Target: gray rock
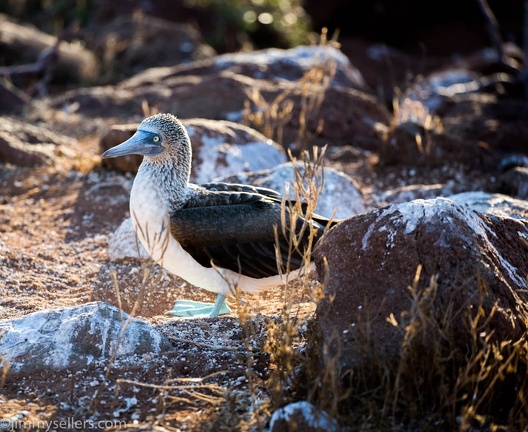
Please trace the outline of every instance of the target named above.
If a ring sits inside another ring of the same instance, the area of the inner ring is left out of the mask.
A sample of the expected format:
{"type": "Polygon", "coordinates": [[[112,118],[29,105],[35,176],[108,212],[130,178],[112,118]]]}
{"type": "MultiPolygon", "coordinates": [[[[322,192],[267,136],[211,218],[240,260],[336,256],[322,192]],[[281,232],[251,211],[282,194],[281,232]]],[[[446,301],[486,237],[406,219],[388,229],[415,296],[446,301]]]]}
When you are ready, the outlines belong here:
{"type": "Polygon", "coordinates": [[[270,421],[269,432],[291,432],[295,431],[310,432],[336,432],[340,430],[337,421],[330,416],[327,412],[319,409],[312,404],[306,401],[302,401],[289,404],[275,411],[272,416],[270,421]]]}
{"type": "Polygon", "coordinates": [[[108,256],[113,261],[129,258],[138,258],[143,259],[149,257],[148,253],[138,239],[132,224],[131,218],[126,218],[121,224],[112,236],[108,245],[108,256]]]}
{"type": "MultiPolygon", "coordinates": [[[[520,167],[515,167],[504,173],[501,177],[501,191],[503,192],[521,199],[528,199],[528,167],[522,166],[518,166],[520,167]]],[[[526,159],[528,160],[528,156],[526,159]]]]}
{"type": "Polygon", "coordinates": [[[28,374],[48,369],[61,370],[77,370],[87,366],[96,365],[110,361],[115,351],[116,359],[132,358],[146,354],[164,352],[172,349],[172,345],[163,335],[143,321],[133,318],[129,321],[129,316],[115,307],[102,302],[92,302],[80,306],[36,312],[17,319],[7,320],[0,320],[0,358],[9,364],[10,372],[28,374]]]}
{"type": "MultiPolygon", "coordinates": [[[[345,174],[340,172],[333,168],[324,168],[324,184],[322,189],[319,194],[316,210],[316,213],[326,217],[344,218],[363,213],[366,211],[366,204],[360,189],[353,179],[345,174]]],[[[295,172],[293,162],[287,162],[269,170],[244,173],[239,173],[235,175],[218,179],[224,181],[250,184],[257,186],[270,188],[278,191],[285,196],[294,198],[293,189],[295,182],[295,172]]],[[[302,174],[304,171],[303,163],[298,163],[298,168],[302,174]]]]}
{"type": "Polygon", "coordinates": [[[192,181],[199,184],[208,182],[215,178],[238,172],[263,170],[271,168],[286,161],[287,159],[284,149],[277,144],[260,133],[246,126],[227,121],[218,121],[202,119],[192,119],[183,122],[187,130],[193,146],[193,167],[191,177],[192,181]]]}
{"type": "Polygon", "coordinates": [[[448,196],[449,199],[459,204],[466,204],[472,209],[481,213],[493,215],[500,217],[509,217],[517,219],[528,219],[528,202],[525,200],[513,198],[507,195],[487,193],[487,192],[478,191],[476,192],[466,192],[448,196]]]}

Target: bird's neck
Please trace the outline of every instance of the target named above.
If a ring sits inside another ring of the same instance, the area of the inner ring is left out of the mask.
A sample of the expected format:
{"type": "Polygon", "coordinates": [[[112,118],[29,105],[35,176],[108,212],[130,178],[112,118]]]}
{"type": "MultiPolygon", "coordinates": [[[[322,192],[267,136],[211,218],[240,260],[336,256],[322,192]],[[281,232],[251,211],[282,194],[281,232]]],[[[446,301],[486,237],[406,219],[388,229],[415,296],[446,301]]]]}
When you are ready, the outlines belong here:
{"type": "Polygon", "coordinates": [[[139,169],[135,180],[143,183],[148,184],[152,191],[156,193],[169,211],[173,211],[182,207],[188,199],[189,190],[188,185],[191,170],[183,169],[171,163],[153,163],[145,159],[139,169]]]}

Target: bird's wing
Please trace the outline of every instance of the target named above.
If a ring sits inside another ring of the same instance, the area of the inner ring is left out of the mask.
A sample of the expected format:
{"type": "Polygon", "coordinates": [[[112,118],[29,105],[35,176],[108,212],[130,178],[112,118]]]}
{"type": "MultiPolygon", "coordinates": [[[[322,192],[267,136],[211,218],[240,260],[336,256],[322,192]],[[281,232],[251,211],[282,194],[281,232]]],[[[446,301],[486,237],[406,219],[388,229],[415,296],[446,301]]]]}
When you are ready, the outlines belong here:
{"type": "MultiPolygon", "coordinates": [[[[215,266],[228,269],[241,274],[255,278],[260,278],[277,275],[278,271],[276,248],[278,235],[282,267],[281,271],[286,272],[286,263],[289,263],[289,270],[295,270],[303,264],[302,248],[307,245],[309,229],[305,229],[299,248],[290,247],[288,235],[284,236],[280,228],[281,222],[281,205],[274,199],[258,193],[246,192],[244,187],[242,191],[212,190],[192,196],[185,207],[170,214],[171,234],[192,257],[205,267],[215,266]]],[[[302,227],[303,220],[299,219],[296,223],[296,232],[302,227]]]]}
{"type": "Polygon", "coordinates": [[[257,194],[265,196],[267,198],[279,203],[282,201],[282,195],[278,192],[272,189],[268,188],[235,183],[217,182],[209,182],[201,185],[201,187],[210,191],[231,192],[244,192],[252,194],[257,194]]]}
{"type": "MultiPolygon", "coordinates": [[[[233,183],[217,182],[209,182],[200,186],[210,191],[233,192],[245,192],[253,194],[260,194],[273,201],[278,203],[282,203],[283,198],[280,193],[272,189],[263,187],[233,183]]],[[[321,225],[331,227],[342,221],[338,219],[332,218],[331,219],[317,214],[312,214],[312,219],[321,225]]],[[[302,212],[306,213],[308,202],[301,202],[301,208],[302,212]]],[[[290,200],[286,200],[286,206],[294,206],[297,201],[290,200]]]]}

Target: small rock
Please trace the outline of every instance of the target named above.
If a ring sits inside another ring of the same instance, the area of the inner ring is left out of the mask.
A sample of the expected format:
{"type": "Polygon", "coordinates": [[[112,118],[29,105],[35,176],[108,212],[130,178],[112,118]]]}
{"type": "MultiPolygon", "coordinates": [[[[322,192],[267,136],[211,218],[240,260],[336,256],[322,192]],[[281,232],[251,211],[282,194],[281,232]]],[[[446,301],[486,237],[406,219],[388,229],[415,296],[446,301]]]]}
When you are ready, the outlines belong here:
{"type": "Polygon", "coordinates": [[[275,411],[272,416],[270,421],[269,432],[337,432],[339,429],[337,421],[330,416],[327,412],[319,409],[307,401],[302,401],[289,404],[275,411]]]}
{"type": "Polygon", "coordinates": [[[110,239],[108,247],[108,252],[109,258],[113,261],[129,258],[139,258],[141,259],[149,257],[148,253],[140,242],[139,242],[132,223],[131,218],[126,218],[121,224],[110,239]]]}
{"type": "Polygon", "coordinates": [[[158,353],[172,349],[172,345],[163,335],[146,323],[135,318],[129,320],[129,316],[115,307],[102,302],[93,302],[78,306],[53,310],[48,310],[32,313],[20,318],[9,320],[0,320],[0,358],[9,364],[9,372],[28,375],[36,372],[50,369],[59,370],[76,370],[110,360],[116,349],[116,360],[148,353],[158,353]]]}
{"type": "Polygon", "coordinates": [[[501,183],[500,190],[503,192],[521,199],[528,199],[528,167],[522,167],[516,167],[508,171],[501,176],[501,183]]]}

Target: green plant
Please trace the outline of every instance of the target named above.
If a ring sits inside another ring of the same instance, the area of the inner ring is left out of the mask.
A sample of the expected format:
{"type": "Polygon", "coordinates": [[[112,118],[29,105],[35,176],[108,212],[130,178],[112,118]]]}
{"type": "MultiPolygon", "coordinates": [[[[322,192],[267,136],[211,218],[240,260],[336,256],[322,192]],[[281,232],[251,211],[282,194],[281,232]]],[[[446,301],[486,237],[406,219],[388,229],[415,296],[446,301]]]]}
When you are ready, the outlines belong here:
{"type": "Polygon", "coordinates": [[[28,21],[34,24],[42,30],[52,34],[58,35],[67,28],[85,27],[90,19],[96,4],[96,0],[20,0],[10,0],[0,5],[0,11],[12,15],[18,19],[28,21]]]}
{"type": "Polygon", "coordinates": [[[211,29],[204,33],[207,42],[220,51],[232,51],[249,44],[259,48],[278,46],[286,48],[298,45],[307,41],[310,24],[309,18],[302,6],[302,1],[295,0],[191,0],[188,5],[205,10],[213,16],[211,29]]]}

